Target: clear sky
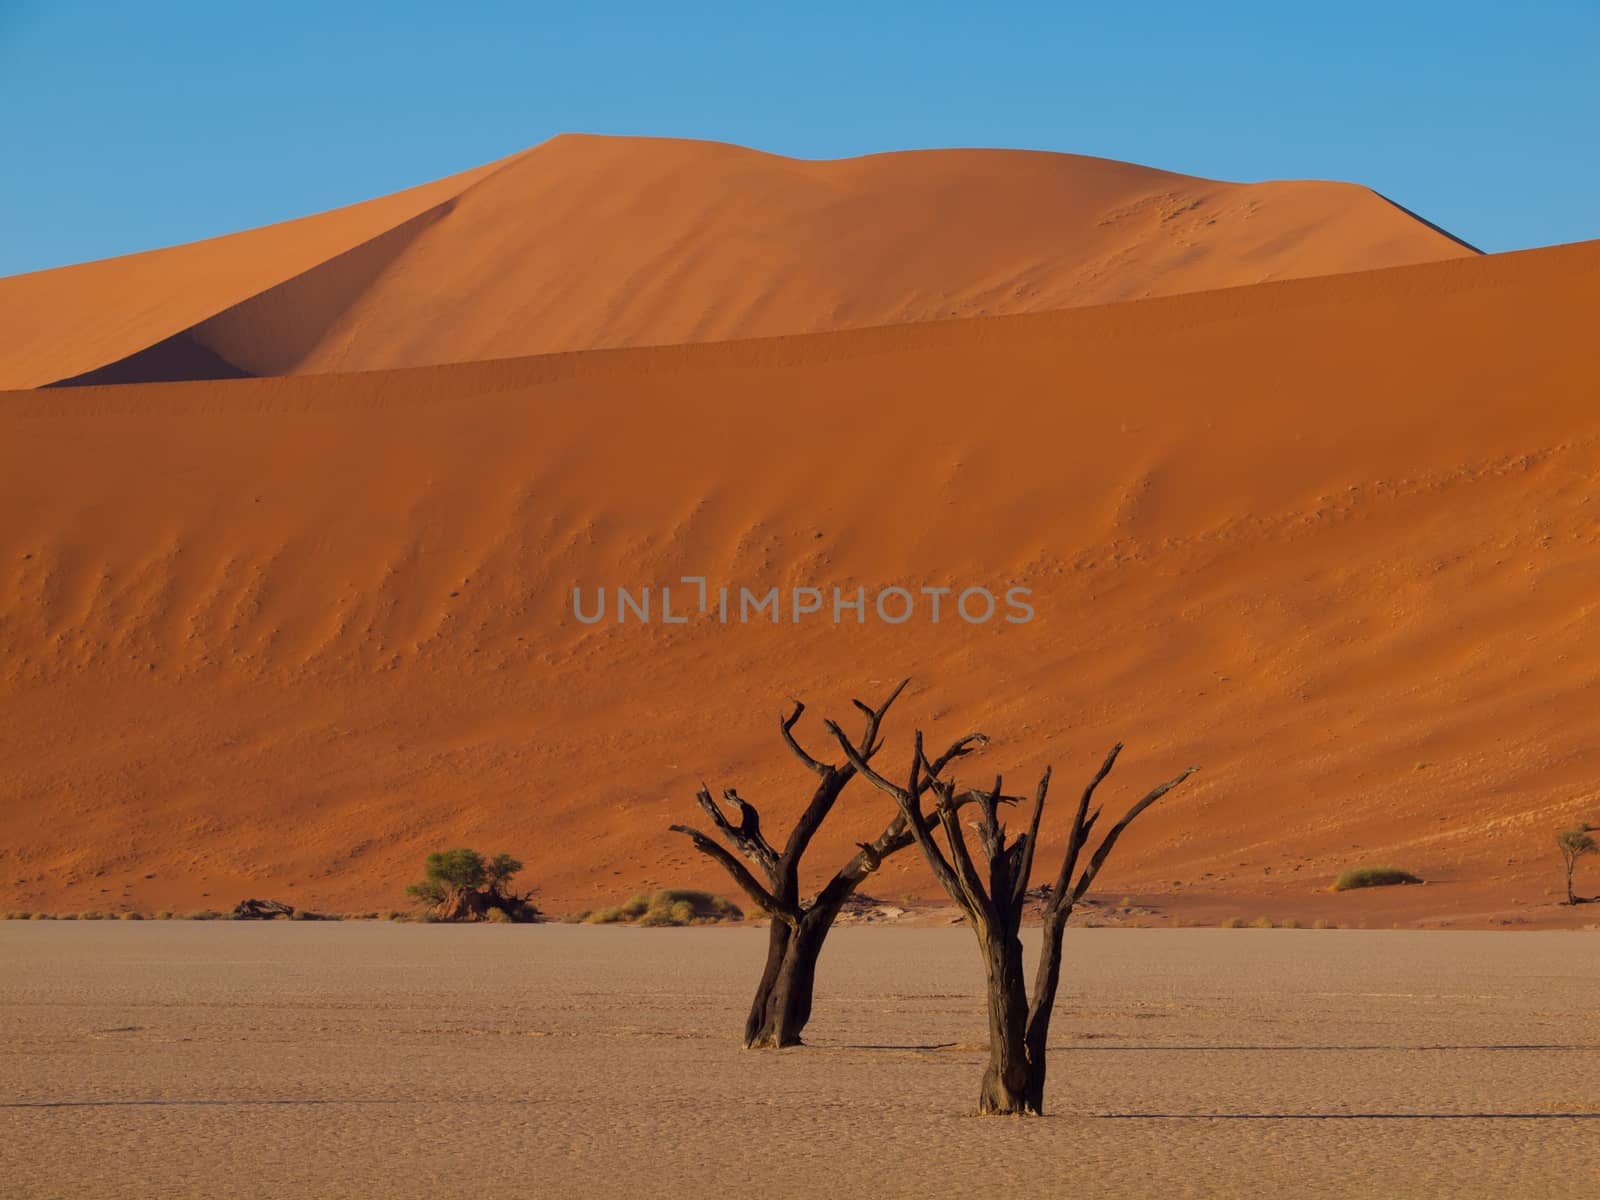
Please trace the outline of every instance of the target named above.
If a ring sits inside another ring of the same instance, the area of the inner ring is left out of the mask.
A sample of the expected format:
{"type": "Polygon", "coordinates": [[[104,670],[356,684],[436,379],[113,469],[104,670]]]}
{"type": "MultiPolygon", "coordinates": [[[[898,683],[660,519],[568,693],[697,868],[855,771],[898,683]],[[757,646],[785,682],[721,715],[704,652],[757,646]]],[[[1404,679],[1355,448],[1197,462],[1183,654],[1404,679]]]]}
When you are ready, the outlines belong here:
{"type": "Polygon", "coordinates": [[[565,131],[713,138],[809,158],[919,147],[999,145],[1095,154],[1223,179],[1330,178],[1363,182],[1481,248],[1496,251],[1600,237],[1600,1],[1250,3],[945,3],[940,0],[744,4],[351,0],[228,2],[0,0],[0,276],[210,236],[369,198],[500,157],[565,131]]]}

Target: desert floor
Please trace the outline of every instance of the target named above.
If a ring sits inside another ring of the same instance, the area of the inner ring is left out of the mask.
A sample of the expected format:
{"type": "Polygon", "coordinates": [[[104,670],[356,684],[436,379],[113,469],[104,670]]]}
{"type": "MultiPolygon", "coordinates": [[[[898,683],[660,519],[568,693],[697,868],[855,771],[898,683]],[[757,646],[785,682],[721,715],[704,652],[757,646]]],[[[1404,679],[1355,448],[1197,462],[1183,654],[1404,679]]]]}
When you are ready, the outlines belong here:
{"type": "Polygon", "coordinates": [[[0,924],[0,1189],[7,1197],[878,1196],[1594,1196],[1600,1186],[1600,939],[1589,933],[1075,929],[1055,1034],[1047,1119],[974,1118],[985,1026],[977,955],[966,929],[838,929],[826,954],[810,1047],[781,1053],[742,1053],[736,1037],[765,936],[757,930],[191,923],[0,924]]]}

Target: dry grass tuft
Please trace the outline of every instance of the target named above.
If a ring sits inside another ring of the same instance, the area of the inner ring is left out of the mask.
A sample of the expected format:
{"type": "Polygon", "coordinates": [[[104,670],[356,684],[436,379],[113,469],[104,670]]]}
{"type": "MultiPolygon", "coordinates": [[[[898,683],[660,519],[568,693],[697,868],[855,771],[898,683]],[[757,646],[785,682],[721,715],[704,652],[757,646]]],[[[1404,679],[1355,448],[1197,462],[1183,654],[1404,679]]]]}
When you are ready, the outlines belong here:
{"type": "Polygon", "coordinates": [[[1420,878],[1404,870],[1389,866],[1355,868],[1347,870],[1339,875],[1332,886],[1333,891],[1344,891],[1371,887],[1416,884],[1423,882],[1420,878]]]}
{"type": "Polygon", "coordinates": [[[623,904],[576,915],[574,921],[591,924],[627,923],[646,927],[696,925],[742,920],[742,910],[724,898],[705,892],[686,889],[662,889],[652,893],[637,893],[623,904]]]}

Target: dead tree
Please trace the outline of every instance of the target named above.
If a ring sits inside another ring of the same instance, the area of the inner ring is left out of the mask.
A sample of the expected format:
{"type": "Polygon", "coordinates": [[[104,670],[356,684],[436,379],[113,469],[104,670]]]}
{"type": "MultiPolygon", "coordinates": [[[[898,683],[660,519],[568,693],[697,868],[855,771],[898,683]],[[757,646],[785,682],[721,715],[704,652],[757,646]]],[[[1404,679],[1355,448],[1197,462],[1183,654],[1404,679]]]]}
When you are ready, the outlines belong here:
{"type": "Polygon", "coordinates": [[[1073,908],[1089,889],[1124,830],[1144,811],[1198,769],[1192,767],[1147,793],[1104,835],[1075,880],[1074,874],[1102,810],[1090,810],[1095,790],[1112,769],[1123,747],[1118,742],[1083,792],[1070,829],[1066,853],[1043,910],[1042,944],[1030,1003],[1026,988],[1019,930],[1050,776],[1048,767],[1039,781],[1028,830],[1008,844],[997,814],[1002,784],[998,776],[990,793],[975,793],[980,810],[977,831],[982,862],[974,860],[959,822],[954,785],[940,777],[923,755],[922,734],[918,731],[908,781],[902,787],[873,770],[836,726],[829,725],[848,759],[872,784],[894,797],[912,835],[942,886],[965,912],[978,938],[985,966],[990,1037],[990,1058],[980,1093],[979,1113],[1037,1115],[1042,1113],[1049,1025],[1059,984],[1063,935],[1073,908]],[[945,845],[941,849],[922,801],[931,789],[936,801],[933,814],[943,832],[945,845]]]}
{"type": "Polygon", "coordinates": [[[1574,877],[1578,860],[1583,857],[1600,853],[1600,847],[1589,833],[1597,827],[1585,825],[1579,825],[1559,832],[1555,838],[1561,854],[1565,876],[1567,904],[1574,906],[1588,901],[1577,896],[1574,889],[1574,877]]]}
{"type": "MultiPolygon", "coordinates": [[[[759,811],[731,788],[723,792],[725,804],[738,813],[738,824],[731,821],[703,784],[696,799],[724,840],[759,873],[760,879],[728,847],[702,831],[679,823],[669,827],[691,838],[696,848],[720,864],[749,899],[771,917],[767,959],[744,1029],[745,1048],[780,1048],[798,1045],[811,1013],[816,964],[839,910],[860,885],[886,858],[914,843],[904,814],[897,815],[872,842],[863,844],[808,903],[801,897],[799,875],[802,858],[847,785],[883,746],[878,734],[886,713],[910,681],[904,679],[876,709],[858,699],[852,702],[865,716],[865,727],[858,743],[836,733],[849,750],[845,763],[831,763],[815,758],[802,747],[793,732],[806,707],[798,700],[779,724],[787,748],[819,779],[809,801],[780,851],[771,845],[762,830],[759,811]]],[[[973,733],[960,738],[926,767],[931,777],[988,741],[983,734],[973,733]]],[[[976,798],[970,792],[951,801],[957,804],[976,798]]]]}
{"type": "Polygon", "coordinates": [[[290,919],[294,918],[295,910],[292,906],[273,900],[262,900],[251,898],[240,902],[233,910],[232,915],[234,920],[249,920],[253,919],[268,920],[281,916],[290,919]]]}

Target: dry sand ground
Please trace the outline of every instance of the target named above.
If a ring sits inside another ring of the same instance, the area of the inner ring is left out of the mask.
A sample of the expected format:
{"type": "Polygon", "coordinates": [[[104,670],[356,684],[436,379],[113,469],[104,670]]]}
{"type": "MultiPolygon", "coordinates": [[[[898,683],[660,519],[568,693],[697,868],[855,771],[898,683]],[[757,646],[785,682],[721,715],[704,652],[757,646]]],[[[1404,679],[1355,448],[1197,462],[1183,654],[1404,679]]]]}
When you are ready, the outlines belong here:
{"type": "Polygon", "coordinates": [[[1600,1187],[1600,1036],[1593,1019],[1600,979],[1600,940],[1589,934],[1084,930],[1070,937],[1070,974],[1057,1024],[1046,1120],[972,1118],[983,1057],[979,963],[966,930],[840,929],[826,955],[811,1048],[779,1054],[741,1053],[734,1036],[761,951],[758,931],[361,925],[54,925],[0,924],[0,1190],[8,1197],[772,1196],[1202,1196],[1579,1197],[1600,1187]]]}

